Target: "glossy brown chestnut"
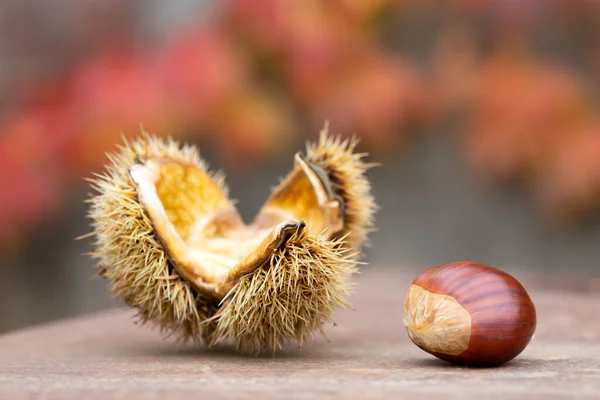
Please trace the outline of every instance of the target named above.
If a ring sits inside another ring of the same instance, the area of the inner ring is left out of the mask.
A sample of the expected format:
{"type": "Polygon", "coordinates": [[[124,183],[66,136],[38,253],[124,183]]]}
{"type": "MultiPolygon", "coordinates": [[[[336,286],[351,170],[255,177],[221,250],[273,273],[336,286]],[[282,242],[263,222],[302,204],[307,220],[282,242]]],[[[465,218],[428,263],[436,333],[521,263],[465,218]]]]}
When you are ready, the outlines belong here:
{"type": "Polygon", "coordinates": [[[536,313],[534,305],[524,287],[512,276],[502,271],[480,263],[472,262],[455,262],[427,270],[416,278],[410,287],[405,299],[404,309],[405,313],[404,323],[411,340],[423,350],[443,360],[458,364],[476,366],[490,366],[499,365],[511,360],[521,353],[529,343],[535,331],[536,325],[536,313]]]}

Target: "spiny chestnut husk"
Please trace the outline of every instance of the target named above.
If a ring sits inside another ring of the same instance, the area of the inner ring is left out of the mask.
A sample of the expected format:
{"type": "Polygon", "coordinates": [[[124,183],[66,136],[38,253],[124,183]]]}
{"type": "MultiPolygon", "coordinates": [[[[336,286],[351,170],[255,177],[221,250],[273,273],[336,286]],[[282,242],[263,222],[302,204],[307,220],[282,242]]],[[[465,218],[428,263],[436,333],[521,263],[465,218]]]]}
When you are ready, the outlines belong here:
{"type": "Polygon", "coordinates": [[[455,262],[427,270],[416,278],[410,287],[406,296],[404,307],[405,314],[404,323],[410,338],[421,349],[443,360],[458,364],[476,366],[494,366],[508,362],[521,353],[529,343],[534,334],[536,326],[536,313],[534,305],[524,287],[512,276],[502,271],[480,263],[472,262],[455,262]]]}
{"type": "Polygon", "coordinates": [[[256,353],[269,349],[274,350],[293,340],[301,343],[331,319],[333,310],[346,304],[346,297],[351,289],[351,275],[356,272],[360,247],[373,227],[374,202],[365,172],[371,165],[363,161],[364,154],[354,153],[357,141],[329,138],[326,125],[317,144],[308,146],[306,155],[296,154],[294,169],[274,190],[251,224],[245,224],[228,196],[223,176],[209,173],[196,148],[162,140],[145,133],[135,142],[125,142],[116,154],[109,155],[110,163],[103,174],[91,180],[95,192],[89,200],[95,246],[92,256],[99,260],[99,274],[110,281],[110,290],[127,304],[138,309],[139,320],[158,325],[163,332],[183,339],[212,345],[225,340],[232,340],[241,352],[256,353]]]}

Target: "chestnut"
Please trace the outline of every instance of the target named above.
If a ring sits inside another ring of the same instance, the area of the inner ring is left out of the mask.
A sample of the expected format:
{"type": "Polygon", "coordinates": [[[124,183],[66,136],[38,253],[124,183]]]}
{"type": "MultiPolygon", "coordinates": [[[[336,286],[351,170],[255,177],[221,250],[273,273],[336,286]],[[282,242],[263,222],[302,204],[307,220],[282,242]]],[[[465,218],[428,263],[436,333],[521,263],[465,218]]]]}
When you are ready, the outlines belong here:
{"type": "Polygon", "coordinates": [[[457,364],[473,366],[496,366],[512,360],[526,348],[535,332],[536,324],[536,311],[533,303],[524,287],[512,276],[502,271],[479,262],[455,262],[432,268],[424,272],[413,281],[406,296],[404,306],[405,315],[404,323],[410,338],[421,349],[443,360],[457,364]]]}

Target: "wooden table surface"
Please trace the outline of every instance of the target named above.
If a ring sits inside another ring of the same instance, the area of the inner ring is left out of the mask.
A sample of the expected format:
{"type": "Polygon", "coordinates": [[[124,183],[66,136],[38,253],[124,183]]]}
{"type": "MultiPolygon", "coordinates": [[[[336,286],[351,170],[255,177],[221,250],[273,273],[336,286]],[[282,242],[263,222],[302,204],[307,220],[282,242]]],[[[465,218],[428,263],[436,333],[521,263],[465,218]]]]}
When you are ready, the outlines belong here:
{"type": "Polygon", "coordinates": [[[113,398],[118,399],[211,398],[261,398],[265,399],[310,398],[360,399],[377,398],[460,399],[505,398],[576,399],[600,398],[600,292],[593,281],[553,281],[518,276],[529,291],[538,309],[538,328],[532,343],[518,358],[502,367],[490,369],[472,369],[446,364],[421,351],[410,342],[402,324],[402,301],[413,276],[399,269],[365,268],[358,279],[359,287],[352,299],[353,310],[342,310],[336,315],[337,326],[327,327],[328,340],[317,338],[305,344],[304,349],[290,348],[276,354],[257,358],[240,356],[226,346],[209,350],[193,348],[162,339],[156,331],[133,324],[131,310],[117,310],[18,331],[0,336],[0,399],[42,398],[47,399],[113,398]]]}

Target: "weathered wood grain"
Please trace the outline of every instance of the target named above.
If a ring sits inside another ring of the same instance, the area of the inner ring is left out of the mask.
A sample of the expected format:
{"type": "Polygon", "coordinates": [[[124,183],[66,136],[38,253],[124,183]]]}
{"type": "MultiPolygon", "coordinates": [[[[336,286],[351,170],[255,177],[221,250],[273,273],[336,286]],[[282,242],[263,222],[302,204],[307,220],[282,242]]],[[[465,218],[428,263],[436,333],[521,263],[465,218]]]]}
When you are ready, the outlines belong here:
{"type": "Polygon", "coordinates": [[[500,368],[488,369],[471,369],[449,365],[423,352],[411,343],[402,325],[402,301],[414,274],[395,269],[366,268],[358,280],[358,289],[352,300],[353,310],[339,311],[336,320],[338,325],[327,329],[328,340],[317,338],[305,344],[302,349],[290,348],[275,355],[257,358],[240,356],[225,345],[212,350],[198,349],[164,340],[153,330],[133,324],[131,310],[118,310],[37,327],[0,336],[0,398],[14,399],[31,398],[60,399],[106,398],[127,399],[197,398],[208,395],[212,399],[228,398],[299,399],[307,398],[366,399],[370,398],[469,399],[543,398],[547,399],[570,398],[583,399],[600,398],[600,293],[590,290],[583,292],[560,290],[560,285],[553,284],[551,289],[543,289],[546,281],[533,277],[522,279],[538,309],[538,328],[532,343],[518,358],[500,368]]]}

